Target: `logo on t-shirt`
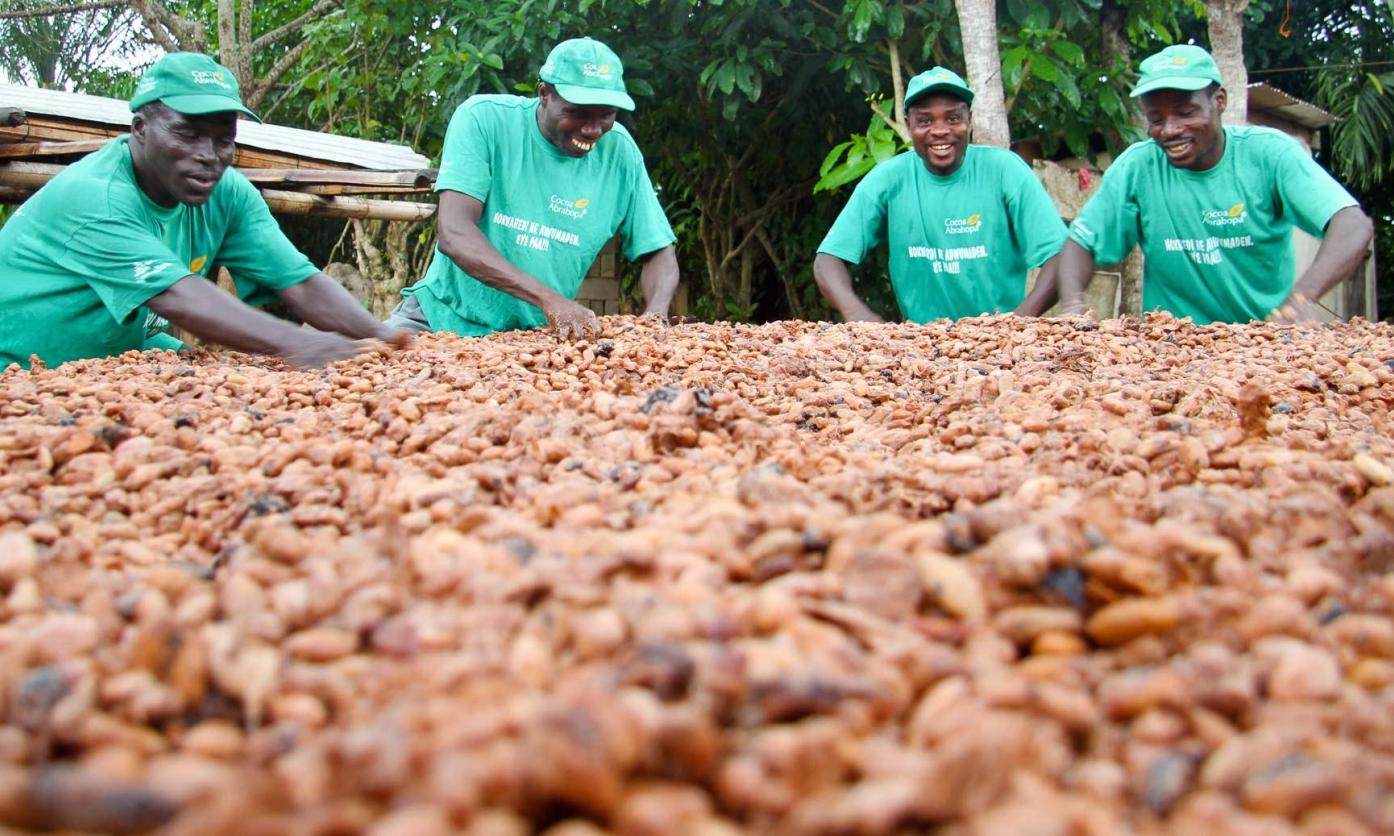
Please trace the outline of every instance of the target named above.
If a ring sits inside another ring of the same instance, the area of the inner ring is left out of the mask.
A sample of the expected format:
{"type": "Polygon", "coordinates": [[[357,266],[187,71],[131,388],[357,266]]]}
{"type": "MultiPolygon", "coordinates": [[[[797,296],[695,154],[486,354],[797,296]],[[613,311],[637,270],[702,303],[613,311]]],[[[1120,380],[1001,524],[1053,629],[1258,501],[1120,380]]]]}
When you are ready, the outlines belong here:
{"type": "Polygon", "coordinates": [[[586,216],[591,200],[584,197],[574,200],[567,199],[553,193],[549,200],[549,207],[551,211],[576,220],[580,220],[586,216]]]}
{"type": "Polygon", "coordinates": [[[1245,203],[1241,201],[1227,209],[1204,211],[1202,220],[1204,224],[1212,226],[1224,226],[1241,224],[1247,222],[1247,212],[1245,203]]]}
{"type": "Polygon", "coordinates": [[[199,273],[207,263],[208,260],[206,256],[199,256],[191,261],[189,265],[189,269],[191,273],[199,273]]]}
{"type": "Polygon", "coordinates": [[[133,268],[133,272],[134,280],[138,282],[144,282],[168,269],[169,263],[159,260],[148,260],[134,263],[133,268]]]}
{"type": "Polygon", "coordinates": [[[976,212],[965,218],[949,218],[945,220],[945,233],[950,235],[975,233],[981,230],[981,214],[976,212]]]}

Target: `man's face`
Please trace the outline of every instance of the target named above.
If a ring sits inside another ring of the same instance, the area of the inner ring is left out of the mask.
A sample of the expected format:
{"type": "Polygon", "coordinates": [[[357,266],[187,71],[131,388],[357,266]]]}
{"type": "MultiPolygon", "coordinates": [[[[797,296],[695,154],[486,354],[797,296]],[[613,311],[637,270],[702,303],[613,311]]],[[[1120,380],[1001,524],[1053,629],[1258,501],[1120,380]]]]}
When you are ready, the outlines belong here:
{"type": "Polygon", "coordinates": [[[917,99],[906,113],[914,149],[931,172],[940,176],[951,174],[958,169],[964,160],[971,130],[971,112],[968,103],[948,93],[931,92],[917,99]]]}
{"type": "Polygon", "coordinates": [[[133,121],[131,142],[138,181],[142,189],[157,203],[164,206],[183,204],[197,206],[206,202],[234,156],[237,119],[233,112],[193,116],[182,114],[162,105],[142,108],[133,121]]]}
{"type": "Polygon", "coordinates": [[[1221,121],[1227,99],[1224,89],[1190,91],[1163,89],[1144,94],[1140,99],[1149,134],[1163,149],[1170,163],[1179,168],[1200,171],[1209,169],[1219,162],[1224,150],[1224,137],[1221,121]]]}
{"type": "Polygon", "coordinates": [[[589,106],[572,104],[564,99],[549,85],[544,84],[539,89],[538,123],[543,136],[565,155],[578,158],[588,154],[603,135],[613,128],[617,114],[617,108],[605,106],[589,106]]]}

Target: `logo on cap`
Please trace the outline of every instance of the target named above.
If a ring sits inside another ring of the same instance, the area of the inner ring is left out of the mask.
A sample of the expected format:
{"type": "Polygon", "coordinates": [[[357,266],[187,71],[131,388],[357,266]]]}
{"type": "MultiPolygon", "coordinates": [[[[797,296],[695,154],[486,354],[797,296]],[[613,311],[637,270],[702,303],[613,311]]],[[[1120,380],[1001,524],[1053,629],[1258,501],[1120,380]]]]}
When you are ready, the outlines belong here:
{"type": "Polygon", "coordinates": [[[204,85],[210,84],[219,86],[224,89],[231,89],[230,85],[226,82],[226,75],[221,71],[215,71],[193,70],[191,73],[191,78],[194,83],[204,85]]]}

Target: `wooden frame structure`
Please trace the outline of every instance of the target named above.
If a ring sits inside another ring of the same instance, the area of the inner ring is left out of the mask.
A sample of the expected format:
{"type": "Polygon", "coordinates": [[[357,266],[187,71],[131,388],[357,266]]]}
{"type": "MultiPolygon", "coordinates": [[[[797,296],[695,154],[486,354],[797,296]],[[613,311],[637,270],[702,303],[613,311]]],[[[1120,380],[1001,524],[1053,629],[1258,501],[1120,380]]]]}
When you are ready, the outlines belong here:
{"type": "MultiPolygon", "coordinates": [[[[414,221],[430,217],[436,209],[433,203],[383,198],[430,194],[436,174],[427,158],[402,145],[375,142],[243,120],[238,123],[237,148],[233,163],[260,191],[274,214],[414,221]]],[[[21,203],[71,162],[103,146],[110,139],[128,132],[131,115],[126,101],[0,83],[0,203],[21,203]]]]}

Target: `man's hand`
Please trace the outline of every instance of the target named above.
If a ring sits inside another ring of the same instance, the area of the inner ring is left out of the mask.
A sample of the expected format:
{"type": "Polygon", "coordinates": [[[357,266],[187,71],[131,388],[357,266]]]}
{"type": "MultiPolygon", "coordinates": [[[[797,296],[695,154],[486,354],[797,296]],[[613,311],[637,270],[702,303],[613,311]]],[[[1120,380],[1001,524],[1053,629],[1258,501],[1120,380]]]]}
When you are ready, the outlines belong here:
{"type": "Polygon", "coordinates": [[[870,309],[854,292],[852,279],[847,263],[839,258],[826,253],[818,253],[815,257],[813,270],[816,284],[826,300],[841,313],[845,321],[884,322],[883,318],[870,309]]]}
{"type": "Polygon", "coordinates": [[[335,333],[302,329],[304,335],[284,353],[284,358],[290,363],[301,369],[318,368],[340,360],[349,359],[373,348],[373,343],[369,340],[353,340],[335,333]]]}
{"type": "Polygon", "coordinates": [[[569,340],[598,335],[600,331],[600,323],[595,313],[588,308],[564,297],[559,297],[553,301],[547,302],[542,308],[550,326],[561,339],[569,340]]]}
{"type": "Polygon", "coordinates": [[[1288,299],[1268,316],[1268,321],[1277,323],[1292,324],[1304,322],[1320,322],[1326,320],[1325,308],[1301,293],[1295,292],[1290,295],[1288,299]]]}
{"type": "Polygon", "coordinates": [[[884,318],[876,313],[863,303],[855,306],[849,306],[848,310],[844,312],[844,320],[847,322],[868,322],[881,323],[885,322],[884,318]]]}

